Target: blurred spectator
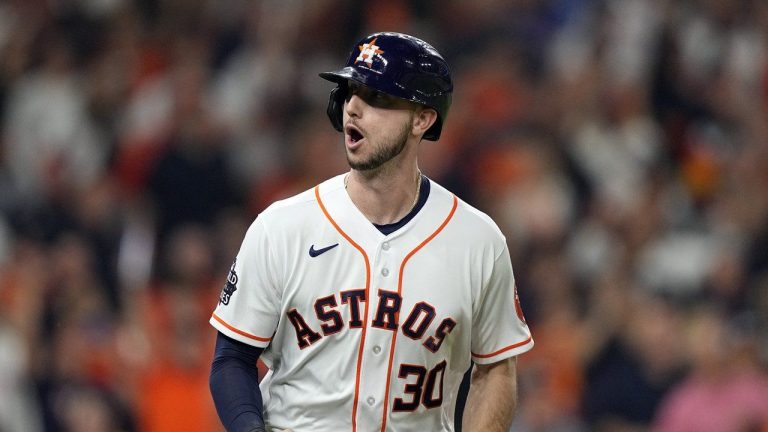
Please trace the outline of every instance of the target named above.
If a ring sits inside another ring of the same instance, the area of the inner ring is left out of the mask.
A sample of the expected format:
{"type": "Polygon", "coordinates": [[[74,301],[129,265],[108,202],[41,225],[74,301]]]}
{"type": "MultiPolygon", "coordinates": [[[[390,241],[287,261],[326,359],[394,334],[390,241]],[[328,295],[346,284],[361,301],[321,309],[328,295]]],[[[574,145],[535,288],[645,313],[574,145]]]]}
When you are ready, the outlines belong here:
{"type": "Polygon", "coordinates": [[[47,300],[45,304],[43,325],[40,336],[45,344],[40,352],[36,353],[40,376],[38,384],[40,390],[47,430],[68,430],[69,425],[80,425],[89,430],[132,430],[130,417],[126,413],[126,401],[120,399],[116,389],[109,386],[120,371],[114,361],[114,341],[115,321],[104,292],[96,276],[92,251],[83,238],[73,233],[69,233],[62,236],[54,245],[48,257],[50,272],[44,296],[47,300]]]}
{"type": "Polygon", "coordinates": [[[20,432],[24,431],[35,432],[43,430],[38,418],[39,408],[35,402],[34,396],[31,391],[32,386],[29,380],[29,362],[27,349],[14,328],[0,321],[0,388],[4,389],[0,394],[0,430],[11,432],[20,432]]]}
{"type": "Polygon", "coordinates": [[[691,357],[692,370],[686,380],[672,390],[660,408],[653,430],[661,432],[690,431],[748,431],[763,430],[768,424],[768,376],[759,364],[757,337],[749,322],[740,322],[736,319],[727,320],[712,308],[704,308],[693,315],[687,339],[688,352],[691,357]]]}
{"type": "Polygon", "coordinates": [[[66,199],[79,192],[103,171],[108,154],[93,124],[86,105],[86,96],[75,63],[73,47],[52,29],[49,33],[41,35],[41,61],[36,69],[21,76],[10,85],[3,124],[6,165],[15,196],[29,204],[41,204],[40,201],[66,199]]]}
{"type": "Polygon", "coordinates": [[[0,375],[2,382],[0,386],[0,426],[9,431],[43,431],[43,420],[35,385],[40,372],[39,360],[37,351],[45,348],[39,339],[42,311],[45,280],[44,271],[45,266],[43,250],[39,245],[19,240],[13,252],[0,268],[0,341],[0,375]]]}
{"type": "Polygon", "coordinates": [[[207,232],[195,226],[182,226],[171,232],[161,262],[160,276],[156,284],[145,289],[136,307],[150,344],[150,353],[141,366],[134,388],[138,421],[142,431],[157,432],[170,430],[199,431],[212,431],[221,429],[210,398],[208,387],[208,375],[216,333],[210,329],[207,320],[210,308],[215,304],[220,287],[219,280],[213,281],[214,255],[207,232]],[[185,409],[177,409],[182,403],[185,409]]]}
{"type": "Polygon", "coordinates": [[[634,431],[647,430],[663,397],[684,373],[684,361],[681,349],[681,333],[682,317],[670,305],[659,299],[633,293],[622,279],[608,279],[598,288],[602,291],[592,305],[596,309],[593,313],[592,329],[604,333],[602,344],[592,347],[593,355],[588,361],[583,399],[583,412],[593,431],[634,431]]]}

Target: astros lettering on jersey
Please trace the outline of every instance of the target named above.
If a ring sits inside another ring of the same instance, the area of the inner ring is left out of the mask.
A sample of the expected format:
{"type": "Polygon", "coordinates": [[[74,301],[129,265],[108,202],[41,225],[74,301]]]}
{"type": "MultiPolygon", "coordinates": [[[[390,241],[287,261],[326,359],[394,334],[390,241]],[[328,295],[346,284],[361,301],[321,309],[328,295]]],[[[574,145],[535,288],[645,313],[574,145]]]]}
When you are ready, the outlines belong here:
{"type": "Polygon", "coordinates": [[[266,348],[261,357],[270,370],[260,385],[263,397],[266,423],[273,428],[289,428],[295,431],[452,431],[457,388],[472,362],[490,364],[528,351],[534,343],[519,307],[508,249],[503,235],[489,217],[465,203],[431,180],[428,201],[414,218],[389,236],[381,233],[352,203],[341,175],[328,180],[313,189],[269,206],[251,225],[229,275],[220,301],[210,323],[225,335],[250,345],[266,348]]]}

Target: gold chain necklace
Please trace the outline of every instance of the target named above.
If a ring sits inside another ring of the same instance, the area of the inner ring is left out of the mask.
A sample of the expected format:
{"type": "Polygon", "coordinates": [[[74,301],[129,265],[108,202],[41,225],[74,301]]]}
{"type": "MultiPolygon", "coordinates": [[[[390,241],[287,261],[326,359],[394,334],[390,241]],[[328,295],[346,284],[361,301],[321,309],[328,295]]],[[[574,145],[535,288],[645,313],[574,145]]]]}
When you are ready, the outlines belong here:
{"type": "MultiPolygon", "coordinates": [[[[422,181],[422,174],[420,170],[417,170],[417,180],[416,178],[417,186],[415,196],[413,201],[410,207],[412,209],[415,207],[418,201],[420,194],[420,190],[422,181]]],[[[344,178],[344,188],[347,189],[348,187],[349,174],[347,174],[344,178]]]]}
{"type": "Polygon", "coordinates": [[[417,170],[417,186],[415,195],[414,200],[410,207],[412,209],[415,207],[418,201],[419,200],[422,175],[420,170],[417,170]]]}

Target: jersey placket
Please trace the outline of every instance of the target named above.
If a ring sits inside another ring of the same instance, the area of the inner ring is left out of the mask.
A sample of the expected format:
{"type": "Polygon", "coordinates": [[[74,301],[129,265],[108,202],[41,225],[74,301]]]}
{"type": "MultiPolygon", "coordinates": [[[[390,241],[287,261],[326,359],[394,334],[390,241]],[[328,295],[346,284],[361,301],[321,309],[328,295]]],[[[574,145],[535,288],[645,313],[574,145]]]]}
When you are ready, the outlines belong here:
{"type": "Polygon", "coordinates": [[[387,379],[390,374],[390,348],[394,334],[397,330],[397,310],[399,310],[399,300],[395,297],[397,293],[397,265],[400,260],[397,249],[393,247],[391,239],[383,239],[376,244],[370,255],[373,259],[371,263],[371,280],[369,298],[369,315],[366,323],[368,336],[364,342],[363,355],[360,373],[360,384],[357,396],[359,400],[357,414],[357,431],[380,431],[385,411],[384,403],[387,403],[386,392],[387,379]]]}

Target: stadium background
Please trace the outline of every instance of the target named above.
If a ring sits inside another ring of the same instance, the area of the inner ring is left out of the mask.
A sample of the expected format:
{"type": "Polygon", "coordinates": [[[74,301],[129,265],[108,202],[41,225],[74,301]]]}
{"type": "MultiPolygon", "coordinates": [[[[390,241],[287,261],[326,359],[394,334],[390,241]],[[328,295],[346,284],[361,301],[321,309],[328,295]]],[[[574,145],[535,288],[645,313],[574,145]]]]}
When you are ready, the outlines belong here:
{"type": "Polygon", "coordinates": [[[538,345],[520,360],[520,405],[513,431],[681,431],[686,430],[749,431],[768,431],[767,323],[768,311],[768,3],[761,0],[388,0],[264,0],[6,0],[0,3],[0,431],[219,431],[206,385],[214,333],[207,321],[247,225],[269,202],[305,189],[346,169],[340,139],[324,115],[329,85],[316,74],[340,66],[354,40],[374,30],[400,30],[431,41],[454,68],[455,97],[441,141],[423,144],[422,171],[495,218],[508,238],[523,305],[538,345]]]}

